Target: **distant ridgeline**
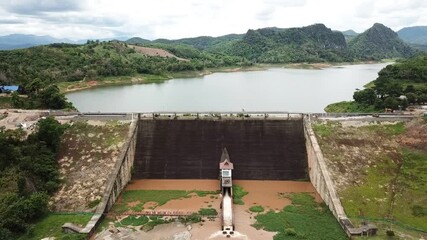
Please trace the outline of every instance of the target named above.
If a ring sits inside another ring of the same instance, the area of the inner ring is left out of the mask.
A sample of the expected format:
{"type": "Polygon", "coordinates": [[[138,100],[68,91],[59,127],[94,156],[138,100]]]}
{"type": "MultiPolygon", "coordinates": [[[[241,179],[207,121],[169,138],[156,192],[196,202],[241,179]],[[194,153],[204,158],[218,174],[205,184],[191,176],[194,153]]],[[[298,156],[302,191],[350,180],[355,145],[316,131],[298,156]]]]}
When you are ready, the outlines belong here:
{"type": "Polygon", "coordinates": [[[174,72],[189,71],[198,71],[208,68],[247,66],[257,63],[346,62],[369,60],[378,60],[386,58],[405,58],[416,55],[418,51],[403,43],[395,32],[381,24],[376,24],[365,32],[358,34],[346,32],[346,38],[342,32],[333,31],[322,24],[317,24],[306,27],[282,29],[278,28],[267,28],[255,30],[250,30],[245,34],[232,34],[219,37],[202,37],[173,40],[160,39],[153,41],[137,38],[132,38],[125,42],[115,41],[104,42],[96,41],[89,41],[85,44],[80,45],[61,43],[7,51],[0,51],[0,85],[20,85],[26,88],[35,78],[48,83],[100,79],[111,76],[131,76],[137,74],[146,74],[161,75],[174,72]],[[158,54],[158,49],[166,50],[175,56],[158,54]]]}

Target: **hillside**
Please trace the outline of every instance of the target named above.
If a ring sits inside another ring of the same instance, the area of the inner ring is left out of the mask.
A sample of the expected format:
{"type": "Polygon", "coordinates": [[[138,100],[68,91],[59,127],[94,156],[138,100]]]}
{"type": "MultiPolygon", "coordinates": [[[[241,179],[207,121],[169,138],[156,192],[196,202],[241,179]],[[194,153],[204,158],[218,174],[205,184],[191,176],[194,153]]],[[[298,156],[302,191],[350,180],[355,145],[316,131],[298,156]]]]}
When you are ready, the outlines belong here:
{"type": "Polygon", "coordinates": [[[223,51],[229,54],[241,56],[255,62],[268,63],[312,62],[321,62],[330,61],[335,62],[347,60],[344,57],[347,46],[345,39],[342,33],[333,31],[322,24],[316,24],[305,27],[284,29],[276,28],[266,28],[255,30],[248,30],[242,40],[233,42],[223,51]]]}
{"type": "Polygon", "coordinates": [[[356,37],[359,33],[355,32],[356,31],[349,29],[351,30],[342,31],[343,34],[347,42],[347,43],[356,37]]]}
{"type": "Polygon", "coordinates": [[[352,40],[348,44],[351,55],[356,58],[364,60],[378,60],[388,58],[405,58],[413,56],[416,52],[409,46],[402,41],[394,31],[387,27],[379,23],[375,23],[372,27],[357,36],[352,40]]]}
{"type": "Polygon", "coordinates": [[[25,86],[36,79],[44,83],[67,82],[86,80],[94,80],[112,76],[131,76],[137,74],[150,74],[159,75],[170,72],[202,70],[206,67],[237,66],[243,59],[229,56],[207,53],[203,53],[191,47],[173,46],[163,46],[173,51],[167,51],[160,49],[154,49],[135,47],[121,42],[113,41],[109,42],[89,41],[85,45],[62,44],[54,44],[34,47],[26,49],[20,49],[8,51],[0,51],[0,84],[16,84],[25,86]],[[190,61],[180,61],[182,57],[190,61]]]}
{"type": "MultiPolygon", "coordinates": [[[[167,73],[186,71],[198,71],[208,68],[249,66],[255,63],[348,62],[364,60],[379,60],[385,58],[408,57],[413,55],[417,52],[401,41],[394,31],[378,23],[363,33],[358,35],[347,44],[345,37],[342,32],[334,31],[322,24],[315,24],[306,27],[285,29],[279,28],[264,28],[256,30],[248,30],[246,34],[233,34],[217,37],[209,37],[205,36],[175,40],[159,39],[152,41],[140,38],[129,39],[125,42],[115,41],[89,41],[81,45],[61,43],[7,51],[0,51],[0,84],[19,84],[25,87],[36,79],[43,84],[87,80],[101,80],[106,77],[121,76],[133,76],[137,74],[167,75],[167,73]]],[[[347,30],[346,34],[355,34],[347,30]]]]}
{"type": "Polygon", "coordinates": [[[397,32],[398,36],[404,41],[408,43],[420,45],[427,45],[427,26],[416,26],[412,27],[407,27],[402,29],[397,32]]]}

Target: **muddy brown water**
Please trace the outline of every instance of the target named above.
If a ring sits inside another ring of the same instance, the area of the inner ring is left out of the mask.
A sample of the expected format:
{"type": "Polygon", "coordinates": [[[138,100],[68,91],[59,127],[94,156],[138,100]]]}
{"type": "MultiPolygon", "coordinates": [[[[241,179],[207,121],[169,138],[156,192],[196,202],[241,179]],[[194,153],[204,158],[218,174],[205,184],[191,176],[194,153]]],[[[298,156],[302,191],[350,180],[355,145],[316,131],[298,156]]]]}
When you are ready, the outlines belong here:
{"type": "MultiPolygon", "coordinates": [[[[305,192],[313,195],[317,201],[321,202],[321,199],[310,182],[286,181],[267,181],[245,180],[236,180],[232,183],[240,186],[249,193],[241,199],[246,203],[243,205],[234,205],[236,239],[272,239],[276,233],[262,230],[258,230],[251,226],[255,221],[256,214],[250,212],[249,207],[256,205],[261,205],[267,210],[271,209],[277,211],[290,204],[292,201],[282,196],[288,194],[305,192]]],[[[219,180],[151,180],[134,180],[127,186],[126,190],[197,190],[212,191],[219,190],[219,180]]],[[[201,208],[214,208],[220,213],[220,205],[221,199],[220,195],[200,197],[193,193],[190,198],[172,200],[161,206],[157,206],[155,210],[166,211],[198,212],[201,208]]],[[[193,224],[191,231],[191,239],[228,239],[220,233],[221,225],[220,217],[214,220],[208,221],[197,224],[193,224]]],[[[159,234],[159,231],[153,231],[153,234],[159,234]]],[[[174,228],[174,225],[170,225],[169,228],[174,228]]],[[[150,234],[151,231],[146,233],[150,234]]]]}

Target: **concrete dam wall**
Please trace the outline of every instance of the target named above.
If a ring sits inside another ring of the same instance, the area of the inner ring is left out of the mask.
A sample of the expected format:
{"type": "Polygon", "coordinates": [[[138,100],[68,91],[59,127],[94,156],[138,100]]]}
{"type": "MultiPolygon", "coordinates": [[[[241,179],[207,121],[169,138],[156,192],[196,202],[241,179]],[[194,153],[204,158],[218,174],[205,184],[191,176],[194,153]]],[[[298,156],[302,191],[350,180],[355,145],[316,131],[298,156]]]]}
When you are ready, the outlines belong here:
{"type": "Polygon", "coordinates": [[[133,174],[132,179],[217,179],[219,172],[219,161],[221,156],[222,148],[226,147],[235,166],[233,179],[260,180],[290,180],[307,178],[307,154],[306,150],[303,123],[303,119],[273,120],[264,119],[254,120],[169,120],[152,119],[148,120],[140,119],[138,125],[133,174]]]}

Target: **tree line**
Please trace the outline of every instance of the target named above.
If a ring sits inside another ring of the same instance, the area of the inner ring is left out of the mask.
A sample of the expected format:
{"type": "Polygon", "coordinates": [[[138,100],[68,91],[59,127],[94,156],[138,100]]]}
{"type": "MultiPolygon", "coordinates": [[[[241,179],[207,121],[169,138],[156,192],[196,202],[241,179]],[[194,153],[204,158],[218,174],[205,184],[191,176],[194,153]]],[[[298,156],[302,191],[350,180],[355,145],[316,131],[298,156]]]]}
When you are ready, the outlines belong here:
{"type": "Polygon", "coordinates": [[[61,136],[66,127],[57,122],[52,116],[39,121],[37,125],[37,130],[26,138],[26,134],[22,129],[12,130],[6,130],[0,127],[0,235],[0,239],[15,239],[21,234],[31,229],[31,224],[48,212],[47,207],[49,196],[57,190],[60,184],[59,173],[56,159],[61,136]]]}
{"type": "Polygon", "coordinates": [[[356,91],[353,96],[356,103],[366,108],[373,108],[376,110],[382,110],[386,108],[397,110],[398,109],[405,109],[407,106],[415,104],[423,104],[427,103],[427,55],[422,55],[390,65],[381,70],[378,77],[374,82],[374,87],[356,91]]]}

